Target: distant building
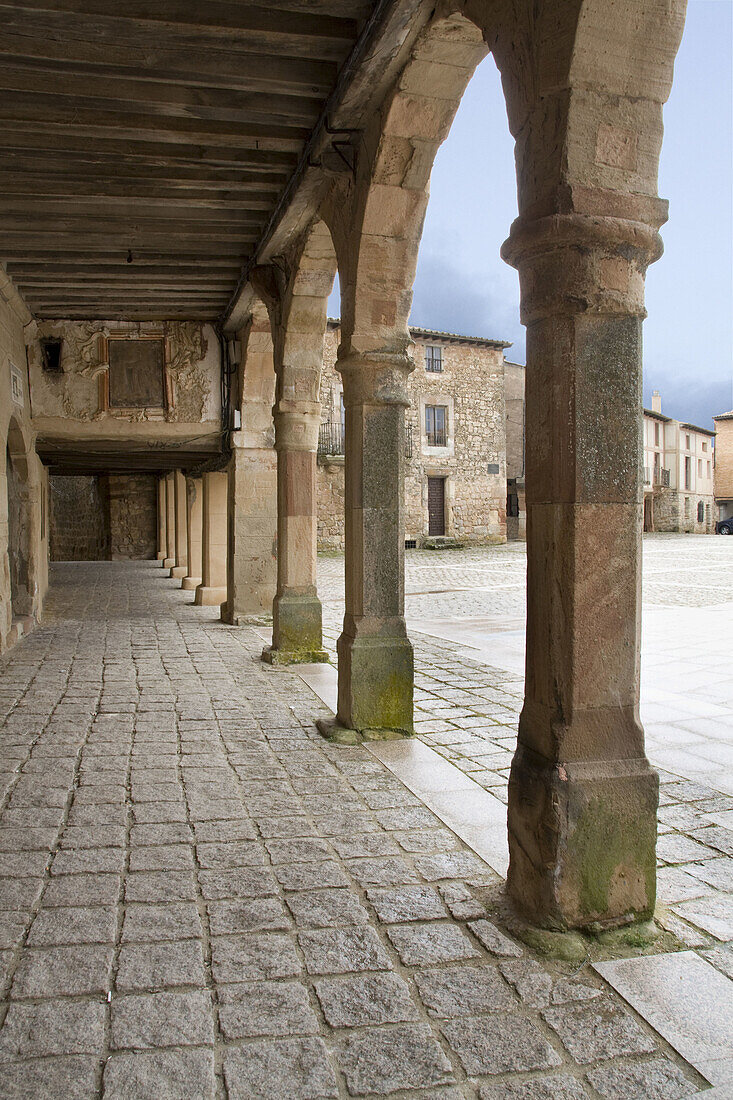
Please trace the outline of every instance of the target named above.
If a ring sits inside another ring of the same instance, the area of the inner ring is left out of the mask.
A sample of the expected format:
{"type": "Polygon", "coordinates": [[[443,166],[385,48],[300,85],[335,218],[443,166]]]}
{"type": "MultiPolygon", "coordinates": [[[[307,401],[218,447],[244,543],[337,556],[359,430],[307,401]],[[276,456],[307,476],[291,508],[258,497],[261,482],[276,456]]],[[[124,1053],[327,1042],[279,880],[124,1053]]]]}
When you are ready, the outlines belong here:
{"type": "Polygon", "coordinates": [[[675,420],[662,414],[660,394],[655,390],[652,400],[652,410],[645,409],[643,419],[644,471],[644,531],[710,533],[714,532],[713,455],[714,432],[695,425],[675,420]]]}
{"type": "MultiPolygon", "coordinates": [[[[504,341],[465,336],[413,327],[410,331],[414,344],[412,354],[417,366],[407,382],[412,406],[406,411],[405,470],[405,536],[407,544],[422,546],[428,539],[452,539],[468,544],[504,542],[507,536],[507,458],[504,349],[511,345],[504,341]]],[[[319,444],[317,481],[319,549],[342,549],[344,544],[344,410],[341,377],[335,369],[340,332],[339,322],[330,320],[325,333],[321,393],[322,420],[319,444]]]]}
{"type": "Polygon", "coordinates": [[[504,368],[505,380],[506,433],[507,491],[507,540],[526,539],[525,466],[525,381],[526,367],[521,364],[505,361],[504,368]]]}
{"type": "Polygon", "coordinates": [[[713,417],[716,427],[715,466],[714,481],[714,496],[718,511],[718,520],[733,518],[733,410],[726,413],[713,417]]]}

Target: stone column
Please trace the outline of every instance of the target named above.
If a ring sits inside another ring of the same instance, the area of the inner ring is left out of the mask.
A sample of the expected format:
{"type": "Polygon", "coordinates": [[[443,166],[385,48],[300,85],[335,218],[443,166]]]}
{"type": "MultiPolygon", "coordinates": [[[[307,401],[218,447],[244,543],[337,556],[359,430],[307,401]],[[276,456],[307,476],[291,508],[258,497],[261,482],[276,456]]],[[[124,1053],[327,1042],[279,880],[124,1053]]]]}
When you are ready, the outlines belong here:
{"type": "Polygon", "coordinates": [[[187,573],[182,580],[181,589],[188,591],[193,591],[202,583],[202,478],[186,477],[187,493],[187,573]]]}
{"type": "Polygon", "coordinates": [[[183,473],[177,470],[174,474],[173,484],[174,490],[174,531],[175,561],[170,570],[170,578],[184,578],[188,572],[187,563],[187,498],[186,479],[183,473]]]}
{"type": "Polygon", "coordinates": [[[406,387],[408,376],[415,365],[404,350],[392,354],[374,351],[366,355],[350,354],[336,364],[343,378],[346,428],[345,449],[345,551],[346,603],[343,631],[338,641],[338,708],[336,724],[318,722],[322,733],[340,740],[404,736],[413,733],[413,653],[404,622],[404,504],[403,500],[404,412],[409,403],[406,387]]]}
{"type": "Polygon", "coordinates": [[[222,620],[234,625],[248,618],[270,613],[276,590],[277,562],[277,481],[272,410],[275,394],[275,378],[272,337],[265,307],[261,307],[247,330],[240,336],[243,351],[240,369],[241,387],[240,401],[242,429],[231,435],[232,454],[229,466],[227,592],[226,602],[222,606],[222,620]]]}
{"type": "Polygon", "coordinates": [[[275,449],[246,447],[233,435],[228,492],[228,539],[227,598],[222,607],[222,620],[233,625],[238,625],[250,617],[259,617],[271,611],[276,586],[277,568],[277,523],[276,504],[277,482],[275,449]]]}
{"type": "Polygon", "coordinates": [[[226,471],[204,473],[202,480],[202,528],[202,582],[196,589],[194,603],[201,606],[221,605],[227,599],[227,487],[228,477],[226,471]]]}
{"type": "Polygon", "coordinates": [[[520,272],[522,319],[527,328],[527,517],[528,599],[525,697],[509,784],[509,893],[535,922],[551,927],[578,927],[598,921],[610,924],[652,916],[655,900],[655,851],[658,778],[646,759],[639,715],[639,667],[641,544],[641,334],[644,274],[648,263],[659,254],[659,235],[640,221],[568,213],[514,224],[503,254],[520,272]]]}
{"type": "Polygon", "coordinates": [[[166,512],[166,482],[165,477],[158,477],[157,483],[157,560],[162,563],[167,556],[166,512]]]}
{"type": "Polygon", "coordinates": [[[175,564],[175,476],[173,472],[166,474],[165,479],[166,521],[166,556],[161,563],[164,569],[171,569],[175,564]]]}
{"type": "Polygon", "coordinates": [[[278,521],[277,591],[273,604],[273,644],[263,651],[263,659],[271,663],[321,662],[329,659],[322,646],[322,609],[317,593],[317,555],[316,458],[321,406],[316,403],[280,400],[274,411],[277,464],[277,503],[278,521]]]}

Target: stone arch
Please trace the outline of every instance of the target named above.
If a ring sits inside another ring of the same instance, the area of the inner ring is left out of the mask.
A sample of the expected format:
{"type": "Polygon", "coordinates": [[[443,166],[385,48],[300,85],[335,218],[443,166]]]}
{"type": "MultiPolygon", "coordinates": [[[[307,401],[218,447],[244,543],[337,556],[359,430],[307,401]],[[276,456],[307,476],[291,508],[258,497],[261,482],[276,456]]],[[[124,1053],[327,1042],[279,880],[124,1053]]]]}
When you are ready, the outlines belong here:
{"type": "Polygon", "coordinates": [[[325,222],[315,219],[284,253],[252,271],[252,285],[267,306],[273,339],[276,391],[273,411],[277,459],[278,535],[278,586],[273,605],[273,645],[265,651],[265,658],[279,663],[327,659],[322,647],[321,608],[316,586],[316,540],[317,536],[316,459],[320,422],[320,389],[328,299],[336,272],[336,254],[325,222]]]}
{"type": "Polygon", "coordinates": [[[8,526],[7,549],[7,570],[11,619],[23,619],[35,613],[36,563],[33,550],[34,528],[33,499],[30,486],[29,451],[22,427],[15,417],[11,417],[8,428],[5,461],[8,526]]]}
{"type": "Polygon", "coordinates": [[[342,342],[338,357],[346,398],[347,588],[344,630],[339,642],[339,721],[352,728],[412,730],[412,657],[404,622],[400,455],[411,358],[407,323],[432,163],[476,65],[490,48],[501,74],[516,159],[519,211],[501,255],[519,270],[522,320],[527,327],[528,624],[525,699],[509,791],[510,893],[535,920],[558,927],[649,916],[654,911],[657,778],[647,762],[639,717],[640,437],[641,327],[646,269],[660,254],[666,204],[656,196],[662,105],[668,94],[685,11],[682,0],[574,0],[540,5],[528,0],[504,6],[464,0],[441,5],[417,38],[393,88],[358,138],[353,176],[342,172],[331,184],[321,211],[333,234],[342,279],[342,342]]]}
{"type": "Polygon", "coordinates": [[[420,239],[429,197],[429,180],[436,152],[448,134],[460,101],[477,65],[489,52],[479,27],[460,12],[444,5],[421,33],[390,95],[360,137],[354,179],[336,179],[323,203],[322,214],[329,227],[336,251],[341,287],[341,318],[343,357],[387,349],[405,356],[410,344],[408,324],[420,239]]]}

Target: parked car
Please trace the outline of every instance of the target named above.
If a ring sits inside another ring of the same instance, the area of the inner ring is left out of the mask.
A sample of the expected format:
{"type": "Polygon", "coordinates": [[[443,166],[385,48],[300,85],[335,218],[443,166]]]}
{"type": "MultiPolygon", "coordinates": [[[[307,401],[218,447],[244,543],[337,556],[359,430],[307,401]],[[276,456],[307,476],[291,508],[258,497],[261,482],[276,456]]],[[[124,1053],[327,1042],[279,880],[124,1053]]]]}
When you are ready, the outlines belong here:
{"type": "Polygon", "coordinates": [[[733,535],[733,517],[731,517],[726,519],[718,521],[716,525],[716,533],[724,535],[733,535]]]}

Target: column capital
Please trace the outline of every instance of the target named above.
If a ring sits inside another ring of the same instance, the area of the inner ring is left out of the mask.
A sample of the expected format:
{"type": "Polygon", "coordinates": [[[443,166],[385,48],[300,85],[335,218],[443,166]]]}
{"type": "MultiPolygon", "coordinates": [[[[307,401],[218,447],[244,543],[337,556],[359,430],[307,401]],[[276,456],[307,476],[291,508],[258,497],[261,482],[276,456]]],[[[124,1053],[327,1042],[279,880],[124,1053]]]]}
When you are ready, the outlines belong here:
{"type": "Polygon", "coordinates": [[[281,399],[274,405],[272,410],[275,427],[275,449],[279,451],[284,450],[317,451],[320,420],[320,406],[319,402],[291,401],[281,399]]]}
{"type": "Polygon", "coordinates": [[[359,405],[400,405],[406,408],[411,404],[407,389],[407,378],[415,368],[415,363],[407,349],[396,351],[378,350],[362,353],[351,352],[338,358],[335,369],[342,375],[344,386],[344,401],[346,406],[359,405]]]}
{"type": "Polygon", "coordinates": [[[501,248],[502,259],[519,270],[521,286],[521,318],[524,325],[548,316],[587,314],[629,314],[644,317],[644,279],[647,267],[661,256],[663,247],[659,231],[645,222],[618,217],[575,213],[552,215],[529,220],[519,217],[512,225],[509,237],[501,248]]]}

